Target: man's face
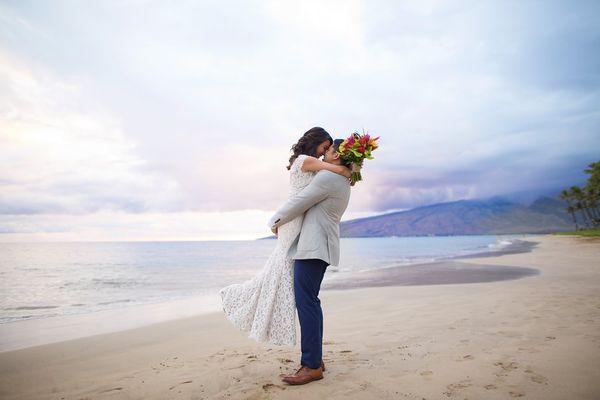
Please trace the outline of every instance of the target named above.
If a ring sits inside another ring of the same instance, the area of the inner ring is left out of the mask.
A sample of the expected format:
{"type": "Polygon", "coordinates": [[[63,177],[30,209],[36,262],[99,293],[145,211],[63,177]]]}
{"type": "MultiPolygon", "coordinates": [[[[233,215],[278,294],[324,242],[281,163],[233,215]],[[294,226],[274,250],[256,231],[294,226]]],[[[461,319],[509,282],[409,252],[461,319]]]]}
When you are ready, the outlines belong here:
{"type": "Polygon", "coordinates": [[[332,144],[327,150],[324,157],[324,161],[330,163],[336,163],[339,156],[336,151],[336,150],[332,144]]]}
{"type": "Polygon", "coordinates": [[[317,148],[316,150],[316,154],[317,158],[319,158],[324,155],[331,146],[329,145],[331,144],[329,140],[326,140],[320,144],[317,148]]]}

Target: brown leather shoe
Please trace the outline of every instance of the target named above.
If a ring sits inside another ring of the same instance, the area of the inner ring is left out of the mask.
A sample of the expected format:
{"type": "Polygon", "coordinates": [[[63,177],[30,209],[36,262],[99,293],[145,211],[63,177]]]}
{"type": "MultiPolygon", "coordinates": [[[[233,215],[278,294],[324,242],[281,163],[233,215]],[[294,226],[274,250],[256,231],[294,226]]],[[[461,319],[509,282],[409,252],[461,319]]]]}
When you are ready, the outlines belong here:
{"type": "MultiPolygon", "coordinates": [[[[287,374],[283,373],[279,374],[279,377],[283,378],[284,377],[293,376],[297,374],[300,370],[302,367],[301,368],[297,370],[294,374],[287,374]]],[[[325,366],[323,361],[321,361],[321,368],[324,373],[325,370],[325,366]]]]}
{"type": "Polygon", "coordinates": [[[287,376],[282,378],[282,381],[291,385],[300,385],[305,384],[311,382],[315,380],[319,380],[323,378],[323,371],[320,365],[318,369],[313,369],[306,366],[302,366],[296,373],[295,375],[287,376]]]}

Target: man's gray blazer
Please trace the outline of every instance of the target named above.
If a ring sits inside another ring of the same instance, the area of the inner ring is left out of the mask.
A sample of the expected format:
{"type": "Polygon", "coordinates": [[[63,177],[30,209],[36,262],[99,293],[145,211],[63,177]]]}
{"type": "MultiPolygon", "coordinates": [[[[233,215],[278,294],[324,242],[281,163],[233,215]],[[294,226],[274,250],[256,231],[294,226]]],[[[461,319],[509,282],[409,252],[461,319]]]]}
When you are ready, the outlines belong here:
{"type": "Polygon", "coordinates": [[[270,220],[269,225],[272,229],[276,228],[290,221],[306,212],[303,221],[301,231],[292,244],[287,255],[292,259],[321,259],[332,265],[338,265],[340,252],[339,241],[339,223],[343,214],[347,207],[350,195],[350,183],[346,177],[326,170],[321,170],[316,174],[311,183],[281,206],[270,220]]]}

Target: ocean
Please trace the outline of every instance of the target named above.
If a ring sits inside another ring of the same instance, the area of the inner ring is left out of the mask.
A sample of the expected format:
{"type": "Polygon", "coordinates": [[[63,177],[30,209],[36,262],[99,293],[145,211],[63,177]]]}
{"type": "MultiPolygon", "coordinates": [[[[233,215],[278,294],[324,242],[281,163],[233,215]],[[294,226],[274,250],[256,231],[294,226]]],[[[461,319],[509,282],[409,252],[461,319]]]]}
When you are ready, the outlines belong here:
{"type": "MultiPolygon", "coordinates": [[[[45,318],[67,314],[77,314],[201,296],[215,296],[221,287],[248,279],[261,270],[275,244],[274,240],[250,241],[147,242],[0,243],[0,324],[35,318],[45,318]]],[[[475,236],[369,238],[345,238],[341,240],[341,265],[328,267],[325,279],[332,279],[338,274],[401,265],[417,264],[502,248],[523,235],[506,236],[479,235],[475,236]]],[[[199,307],[199,312],[213,310],[214,307],[199,307]]]]}
{"type": "MultiPolygon", "coordinates": [[[[47,330],[60,325],[80,333],[76,321],[93,321],[95,317],[106,316],[103,332],[125,327],[132,327],[160,321],[221,310],[219,289],[227,285],[247,280],[262,269],[275,244],[275,240],[264,239],[252,241],[144,242],[71,242],[39,243],[0,243],[0,335],[0,350],[45,342],[41,337],[34,337],[34,330],[47,330]],[[31,336],[26,340],[23,335],[25,326],[31,336]]],[[[328,266],[324,281],[334,279],[358,271],[429,262],[502,249],[527,235],[471,235],[467,236],[427,237],[351,238],[342,238],[340,266],[328,266]]],[[[75,337],[72,332],[66,336],[57,333],[56,337],[75,337]]],[[[89,334],[98,331],[97,327],[89,327],[89,334]]]]}

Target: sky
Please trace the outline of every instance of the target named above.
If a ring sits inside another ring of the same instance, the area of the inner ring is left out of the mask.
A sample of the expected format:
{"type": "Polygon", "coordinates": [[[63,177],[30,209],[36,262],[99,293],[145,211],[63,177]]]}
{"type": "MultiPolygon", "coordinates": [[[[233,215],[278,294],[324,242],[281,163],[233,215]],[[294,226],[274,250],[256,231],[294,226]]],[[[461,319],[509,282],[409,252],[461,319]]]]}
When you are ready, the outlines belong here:
{"type": "Polygon", "coordinates": [[[522,191],[541,192],[585,183],[585,167],[600,158],[600,3],[593,1],[264,1],[0,1],[0,242],[83,240],[248,240],[271,235],[266,222],[288,196],[289,173],[286,168],[291,146],[312,126],[321,126],[338,139],[358,130],[380,137],[380,146],[363,168],[364,180],[354,187],[344,220],[462,199],[482,198],[522,191]]]}

